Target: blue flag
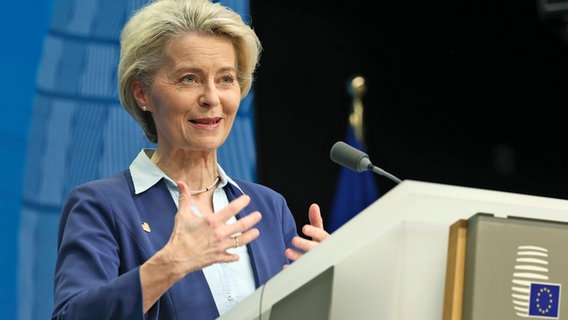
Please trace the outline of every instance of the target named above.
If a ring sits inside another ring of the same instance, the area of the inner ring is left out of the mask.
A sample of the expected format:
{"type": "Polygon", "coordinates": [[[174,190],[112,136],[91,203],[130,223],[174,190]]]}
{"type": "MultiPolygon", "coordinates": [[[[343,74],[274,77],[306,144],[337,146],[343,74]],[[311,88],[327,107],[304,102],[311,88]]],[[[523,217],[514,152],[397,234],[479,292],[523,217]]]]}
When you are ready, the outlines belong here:
{"type": "MultiPolygon", "coordinates": [[[[335,194],[329,214],[327,229],[330,233],[336,230],[380,197],[374,173],[370,171],[358,172],[341,166],[338,177],[335,194]]],[[[362,144],[356,137],[352,126],[348,126],[345,143],[366,153],[365,147],[362,144]]]]}
{"type": "Polygon", "coordinates": [[[560,301],[560,285],[547,283],[536,283],[532,282],[530,288],[530,295],[529,316],[534,317],[557,319],[558,317],[560,301]]]}

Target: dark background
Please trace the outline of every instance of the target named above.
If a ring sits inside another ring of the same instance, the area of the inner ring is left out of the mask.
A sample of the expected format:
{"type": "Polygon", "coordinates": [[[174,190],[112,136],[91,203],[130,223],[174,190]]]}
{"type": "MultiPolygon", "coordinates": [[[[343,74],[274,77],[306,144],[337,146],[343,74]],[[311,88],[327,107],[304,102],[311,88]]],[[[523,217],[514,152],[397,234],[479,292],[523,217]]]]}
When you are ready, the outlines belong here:
{"type": "MultiPolygon", "coordinates": [[[[367,91],[363,98],[365,109],[365,139],[368,153],[373,163],[400,178],[566,199],[568,195],[568,170],[566,166],[564,108],[567,102],[568,68],[568,48],[565,35],[565,23],[540,13],[536,0],[446,1],[342,1],[338,3],[313,1],[273,1],[251,0],[252,23],[264,46],[255,86],[259,181],[281,192],[286,198],[300,225],[306,223],[309,203],[318,202],[326,219],[334,193],[339,166],[330,160],[329,151],[334,142],[344,139],[351,102],[346,86],[352,76],[361,75],[366,79],[367,91]]],[[[396,184],[383,176],[376,176],[381,194],[388,192],[396,184]]]]}

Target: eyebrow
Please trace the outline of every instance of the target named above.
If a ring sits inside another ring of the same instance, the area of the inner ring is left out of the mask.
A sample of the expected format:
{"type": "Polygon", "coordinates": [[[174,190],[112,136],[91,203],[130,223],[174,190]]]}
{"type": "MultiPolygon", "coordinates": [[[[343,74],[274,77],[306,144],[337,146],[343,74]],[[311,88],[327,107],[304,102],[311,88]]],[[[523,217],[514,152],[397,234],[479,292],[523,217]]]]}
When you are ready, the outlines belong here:
{"type": "MultiPolygon", "coordinates": [[[[183,72],[188,72],[186,71],[197,73],[203,73],[203,69],[195,67],[183,67],[181,68],[176,70],[176,73],[183,72]]],[[[221,67],[217,72],[217,73],[230,72],[236,72],[236,68],[232,67],[221,67]]]]}

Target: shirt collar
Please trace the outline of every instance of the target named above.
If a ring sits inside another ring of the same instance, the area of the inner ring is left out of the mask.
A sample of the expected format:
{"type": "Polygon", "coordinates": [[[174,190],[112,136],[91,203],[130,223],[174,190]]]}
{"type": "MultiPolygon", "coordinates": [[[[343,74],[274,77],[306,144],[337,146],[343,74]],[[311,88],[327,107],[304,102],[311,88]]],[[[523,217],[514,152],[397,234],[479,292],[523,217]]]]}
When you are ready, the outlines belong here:
{"type": "MultiPolygon", "coordinates": [[[[147,190],[159,182],[162,178],[165,179],[168,185],[177,189],[177,186],[174,181],[170,178],[157,166],[150,159],[156,149],[150,148],[143,148],[133,161],[129,167],[135,191],[135,194],[139,194],[147,190]]],[[[220,181],[218,187],[222,188],[230,183],[240,190],[242,193],[242,190],[235,181],[228,176],[219,164],[217,164],[220,181]]]]}

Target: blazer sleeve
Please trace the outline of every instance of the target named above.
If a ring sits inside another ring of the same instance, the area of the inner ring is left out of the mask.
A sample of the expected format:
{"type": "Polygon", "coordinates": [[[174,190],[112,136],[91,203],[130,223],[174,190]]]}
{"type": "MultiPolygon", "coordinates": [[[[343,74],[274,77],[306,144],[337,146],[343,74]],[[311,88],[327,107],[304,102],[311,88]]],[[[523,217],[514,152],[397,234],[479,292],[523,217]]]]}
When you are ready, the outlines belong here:
{"type": "Polygon", "coordinates": [[[71,191],[63,207],[60,221],[58,237],[58,252],[55,271],[54,308],[52,319],[144,319],[139,267],[130,269],[120,275],[121,264],[120,251],[117,239],[122,236],[117,225],[119,223],[113,214],[112,202],[98,184],[86,184],[71,191]]]}

